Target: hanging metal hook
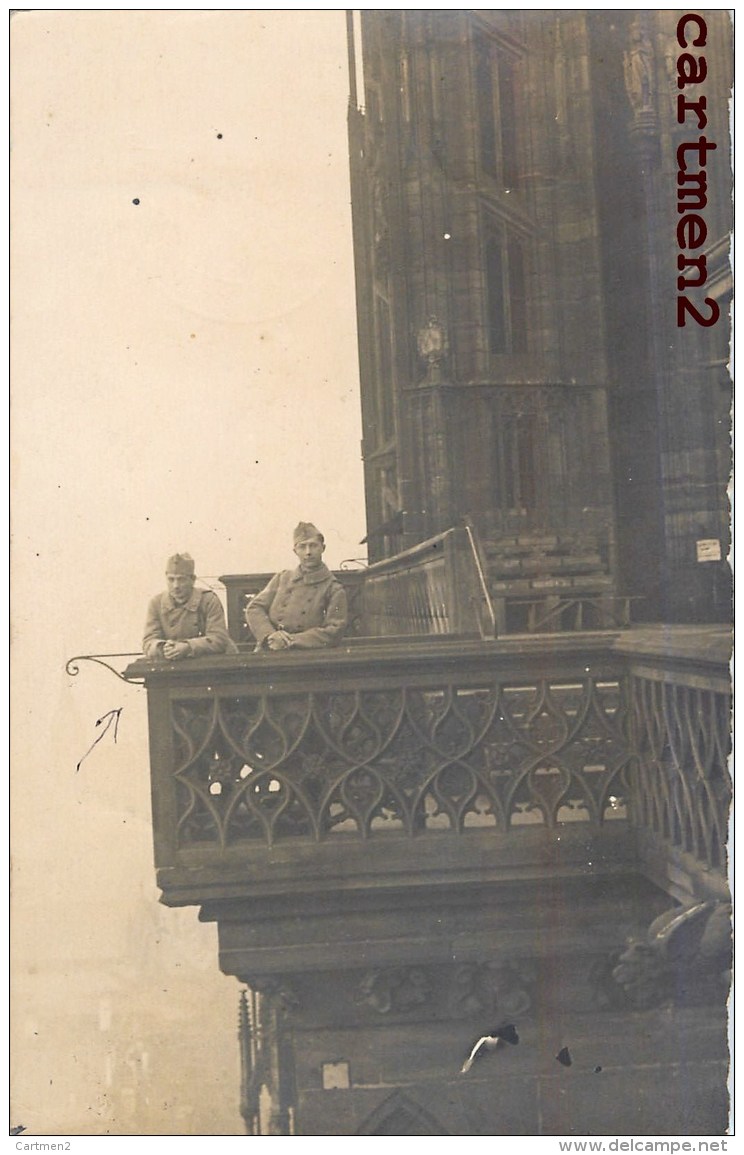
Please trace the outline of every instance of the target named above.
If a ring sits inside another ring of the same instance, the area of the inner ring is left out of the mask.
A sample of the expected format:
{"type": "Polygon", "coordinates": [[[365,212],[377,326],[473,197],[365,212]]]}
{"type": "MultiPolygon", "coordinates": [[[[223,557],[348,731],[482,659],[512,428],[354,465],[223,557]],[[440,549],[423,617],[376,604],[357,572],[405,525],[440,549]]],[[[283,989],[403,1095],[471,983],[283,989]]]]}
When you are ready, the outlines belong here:
{"type": "Polygon", "coordinates": [[[112,658],[127,658],[134,659],[143,657],[140,652],[97,654],[80,655],[74,656],[67,660],[65,667],[66,673],[71,676],[77,676],[80,671],[78,663],[85,661],[101,665],[115,675],[119,679],[130,684],[144,684],[144,678],[127,677],[103,659],[112,658]]]}

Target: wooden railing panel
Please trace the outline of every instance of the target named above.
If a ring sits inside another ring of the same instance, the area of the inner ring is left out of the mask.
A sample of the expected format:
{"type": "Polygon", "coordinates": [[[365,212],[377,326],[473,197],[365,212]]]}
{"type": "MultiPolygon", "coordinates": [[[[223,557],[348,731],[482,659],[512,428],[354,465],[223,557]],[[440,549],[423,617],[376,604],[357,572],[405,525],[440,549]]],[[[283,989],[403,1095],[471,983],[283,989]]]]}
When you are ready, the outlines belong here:
{"type": "Polygon", "coordinates": [[[361,617],[360,634],[372,637],[410,635],[418,636],[469,635],[486,638],[495,636],[495,617],[476,540],[470,527],[456,527],[424,542],[394,557],[372,565],[365,571],[360,591],[361,617]]]}

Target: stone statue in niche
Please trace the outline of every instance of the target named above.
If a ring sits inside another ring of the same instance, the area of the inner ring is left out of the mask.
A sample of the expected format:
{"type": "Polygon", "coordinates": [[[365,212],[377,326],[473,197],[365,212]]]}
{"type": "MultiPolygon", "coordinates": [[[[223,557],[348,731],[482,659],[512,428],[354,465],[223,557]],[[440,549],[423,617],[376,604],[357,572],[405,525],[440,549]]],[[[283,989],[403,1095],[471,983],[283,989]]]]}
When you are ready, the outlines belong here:
{"type": "Polygon", "coordinates": [[[441,374],[441,365],[446,355],[447,347],[447,336],[445,327],[433,313],[428,319],[427,323],[418,330],[417,337],[417,349],[419,357],[426,365],[428,380],[439,381],[441,374]]]}
{"type": "Polygon", "coordinates": [[[629,50],[624,53],[624,65],[625,85],[629,100],[635,114],[653,112],[653,52],[650,36],[650,30],[638,18],[633,21],[631,36],[631,44],[629,50]]]}

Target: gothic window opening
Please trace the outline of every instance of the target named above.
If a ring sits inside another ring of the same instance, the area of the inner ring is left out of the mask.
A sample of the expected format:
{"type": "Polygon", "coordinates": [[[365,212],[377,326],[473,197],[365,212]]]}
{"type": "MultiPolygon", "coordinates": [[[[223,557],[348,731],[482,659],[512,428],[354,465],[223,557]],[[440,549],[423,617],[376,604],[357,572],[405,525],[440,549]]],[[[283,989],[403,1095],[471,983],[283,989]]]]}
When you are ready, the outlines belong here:
{"type": "Polygon", "coordinates": [[[514,353],[523,353],[527,351],[527,324],[526,291],[523,244],[517,237],[505,235],[504,230],[492,228],[485,245],[485,263],[488,343],[490,354],[495,355],[514,353]]]}
{"type": "Polygon", "coordinates": [[[373,1111],[357,1131],[358,1135],[388,1135],[395,1136],[416,1135],[420,1136],[431,1135],[448,1135],[438,1120],[407,1095],[400,1091],[396,1091],[373,1111]]]}
{"type": "Polygon", "coordinates": [[[379,494],[380,498],[379,511],[380,522],[378,532],[382,539],[384,556],[392,556],[402,548],[401,537],[403,529],[403,517],[398,494],[397,471],[395,465],[382,467],[379,472],[379,494]]]}
{"type": "Polygon", "coordinates": [[[525,515],[535,510],[538,496],[537,477],[537,459],[534,416],[526,414],[521,414],[506,419],[501,426],[497,441],[497,480],[500,506],[510,513],[525,515]]]}
{"type": "Polygon", "coordinates": [[[479,115],[479,143],[481,168],[506,190],[517,186],[520,178],[518,115],[518,94],[520,62],[515,56],[483,33],[478,33],[475,39],[475,75],[479,115]]]}
{"type": "Polygon", "coordinates": [[[526,320],[526,296],[523,249],[521,244],[518,240],[512,239],[507,243],[507,271],[510,311],[510,338],[511,352],[518,353],[526,352],[527,343],[526,338],[527,325],[526,320]]]}

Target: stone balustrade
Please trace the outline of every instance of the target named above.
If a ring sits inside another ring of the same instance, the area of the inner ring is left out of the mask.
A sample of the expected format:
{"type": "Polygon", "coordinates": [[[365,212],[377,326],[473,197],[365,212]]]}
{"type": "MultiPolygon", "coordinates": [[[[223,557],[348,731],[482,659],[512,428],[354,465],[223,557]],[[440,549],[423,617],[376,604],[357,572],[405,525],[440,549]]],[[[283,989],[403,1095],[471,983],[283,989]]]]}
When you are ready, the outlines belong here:
{"type": "Polygon", "coordinates": [[[148,691],[156,864],[166,900],[200,902],[213,893],[239,895],[245,887],[358,885],[370,869],[381,882],[433,871],[455,879],[538,869],[609,872],[640,867],[674,894],[724,894],[729,786],[728,770],[728,677],[722,649],[704,654],[681,651],[668,632],[649,650],[651,631],[490,640],[456,638],[352,639],[336,650],[287,654],[250,654],[184,663],[133,663],[124,676],[144,679],[148,691]]]}

